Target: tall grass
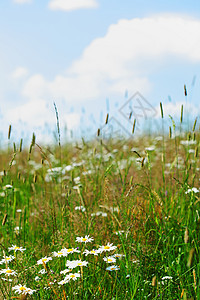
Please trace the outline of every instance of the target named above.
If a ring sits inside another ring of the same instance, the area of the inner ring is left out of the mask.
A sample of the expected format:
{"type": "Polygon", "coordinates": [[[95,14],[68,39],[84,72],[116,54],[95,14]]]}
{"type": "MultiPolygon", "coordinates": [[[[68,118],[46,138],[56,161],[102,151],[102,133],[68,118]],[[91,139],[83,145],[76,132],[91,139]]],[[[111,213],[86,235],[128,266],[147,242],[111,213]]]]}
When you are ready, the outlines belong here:
{"type": "MultiPolygon", "coordinates": [[[[22,148],[22,140],[19,145],[0,152],[0,216],[1,220],[0,241],[0,299],[10,299],[16,297],[20,299],[186,299],[200,299],[200,272],[199,256],[200,229],[199,174],[200,166],[198,153],[200,137],[195,124],[190,132],[177,134],[175,122],[171,116],[172,125],[169,138],[162,133],[162,137],[151,136],[138,139],[134,138],[123,145],[117,140],[107,143],[95,141],[61,145],[58,113],[55,105],[59,145],[50,149],[37,144],[34,134],[29,151],[22,148]],[[65,274],[59,273],[68,268],[66,264],[68,260],[79,260],[88,262],[87,266],[78,266],[65,274]],[[87,235],[95,240],[88,242],[78,242],[77,237],[83,237],[87,235]],[[73,249],[67,256],[55,257],[64,249],[73,249]],[[72,272],[71,278],[61,285],[62,280],[72,272]],[[26,249],[21,251],[17,248],[9,251],[12,245],[26,249]],[[85,256],[85,249],[95,251],[85,256]],[[112,264],[105,261],[111,255],[112,264]],[[45,258],[42,263],[38,264],[41,258],[45,258]],[[44,274],[38,273],[43,269],[44,274]],[[5,259],[11,255],[11,259],[5,259]]],[[[164,118],[163,110],[161,105],[161,117],[164,118]]],[[[108,115],[105,122],[109,124],[108,115]]],[[[11,126],[8,135],[10,139],[11,126]]]]}

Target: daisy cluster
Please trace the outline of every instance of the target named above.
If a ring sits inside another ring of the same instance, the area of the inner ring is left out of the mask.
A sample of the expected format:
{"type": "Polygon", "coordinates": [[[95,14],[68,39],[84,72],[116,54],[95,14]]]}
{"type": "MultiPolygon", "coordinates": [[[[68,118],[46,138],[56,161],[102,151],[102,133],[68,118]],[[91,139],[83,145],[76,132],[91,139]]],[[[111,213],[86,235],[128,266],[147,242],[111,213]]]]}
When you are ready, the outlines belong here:
{"type": "MultiPolygon", "coordinates": [[[[84,255],[85,257],[90,256],[97,256],[102,254],[103,252],[106,253],[114,251],[118,248],[111,243],[107,243],[106,245],[101,246],[100,245],[98,249],[93,249],[91,250],[87,249],[86,250],[84,246],[84,251],[80,252],[79,247],[75,248],[63,248],[57,252],[52,252],[52,256],[46,257],[48,256],[46,256],[37,261],[38,266],[40,264],[46,267],[46,264],[54,258],[62,257],[66,257],[68,258],[71,254],[76,253],[80,253],[79,256],[84,255]]],[[[73,260],[66,259],[66,264],[65,264],[67,268],[61,271],[60,272],[61,275],[65,275],[65,276],[62,280],[57,282],[59,286],[60,285],[64,285],[70,281],[74,281],[81,277],[80,270],[76,271],[77,272],[73,271],[74,269],[82,267],[88,267],[89,263],[88,261],[79,259],[73,260]]],[[[119,270],[119,266],[115,265],[114,265],[117,259],[122,257],[122,254],[114,254],[111,256],[107,256],[103,258],[103,262],[104,261],[109,264],[114,264],[106,268],[106,270],[110,271],[119,270]]],[[[87,235],[84,237],[78,237],[76,238],[76,242],[84,244],[91,243],[95,240],[87,235]]],[[[38,272],[41,274],[45,274],[47,270],[43,269],[38,272]]],[[[40,276],[36,276],[35,280],[40,280],[40,276]]]]}
{"type": "MultiPolygon", "coordinates": [[[[52,284],[53,285],[57,284],[57,287],[60,287],[70,282],[76,281],[78,279],[83,276],[83,268],[88,267],[91,263],[83,258],[86,257],[94,257],[104,255],[101,259],[101,261],[106,263],[109,266],[104,268],[108,271],[116,271],[121,268],[116,264],[117,260],[124,255],[115,253],[114,253],[118,247],[110,243],[100,246],[96,249],[92,247],[86,247],[87,243],[91,243],[95,240],[87,234],[85,237],[76,237],[76,243],[83,244],[78,247],[63,248],[56,252],[57,251],[52,252],[50,256],[45,256],[39,259],[34,267],[37,271],[35,278],[35,282],[44,282],[42,278],[44,274],[51,275],[47,277],[46,282],[48,282],[48,287],[44,287],[44,289],[50,289],[52,284]],[[66,268],[59,270],[59,274],[55,273],[50,267],[52,263],[52,268],[56,259],[60,259],[62,260],[64,259],[62,266],[65,264],[66,268]],[[41,264],[43,268],[38,269],[41,264]],[[49,277],[54,280],[49,281],[49,277]]],[[[15,255],[6,256],[0,261],[0,265],[1,264],[6,266],[0,270],[0,274],[2,280],[11,282],[14,280],[11,278],[19,278],[19,273],[8,266],[9,263],[13,261],[18,259],[15,252],[19,252],[23,253],[26,249],[15,245],[10,246],[7,251],[13,251],[15,255]],[[3,274],[4,278],[2,278],[3,274]]],[[[30,288],[21,283],[16,284],[18,285],[12,286],[12,290],[16,293],[23,295],[31,295],[37,291],[30,288]]]]}

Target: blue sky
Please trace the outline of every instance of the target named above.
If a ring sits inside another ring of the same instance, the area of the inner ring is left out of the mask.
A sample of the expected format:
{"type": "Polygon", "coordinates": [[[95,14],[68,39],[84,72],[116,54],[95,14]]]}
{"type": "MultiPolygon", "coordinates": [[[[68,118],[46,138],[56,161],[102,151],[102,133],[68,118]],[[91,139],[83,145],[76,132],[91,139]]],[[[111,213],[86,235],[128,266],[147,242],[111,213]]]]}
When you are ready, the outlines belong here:
{"type": "MultiPolygon", "coordinates": [[[[200,5],[199,1],[124,0],[106,0],[1,0],[0,5],[0,37],[1,41],[0,54],[0,106],[1,134],[5,140],[9,124],[12,124],[12,135],[17,139],[30,137],[34,130],[39,141],[52,141],[52,130],[55,130],[56,123],[53,102],[57,105],[60,119],[61,133],[64,138],[65,126],[77,136],[95,133],[97,128],[103,126],[107,111],[130,131],[132,121],[125,118],[120,112],[120,108],[137,92],[145,98],[150,105],[158,111],[160,101],[162,101],[166,117],[170,114],[175,116],[179,114],[181,104],[185,105],[184,84],[186,84],[188,92],[187,107],[194,117],[199,115],[200,109],[199,103],[200,91],[200,5]]],[[[141,123],[142,115],[135,113],[137,124],[141,123]]],[[[159,118],[157,113],[153,118],[159,118]]]]}

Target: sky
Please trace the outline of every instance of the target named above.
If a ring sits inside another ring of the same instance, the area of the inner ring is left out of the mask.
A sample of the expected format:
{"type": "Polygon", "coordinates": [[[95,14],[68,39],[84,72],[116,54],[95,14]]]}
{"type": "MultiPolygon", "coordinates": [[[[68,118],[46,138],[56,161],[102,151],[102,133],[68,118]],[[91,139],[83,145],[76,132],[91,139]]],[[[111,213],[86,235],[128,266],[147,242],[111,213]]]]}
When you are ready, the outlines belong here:
{"type": "Polygon", "coordinates": [[[63,141],[82,137],[86,138],[95,136],[98,128],[106,134],[116,129],[129,135],[135,118],[136,122],[136,131],[141,131],[144,126],[158,129],[160,116],[160,102],[162,102],[167,127],[170,120],[169,115],[175,118],[179,118],[182,104],[184,107],[184,122],[186,117],[192,119],[200,115],[200,2],[196,0],[167,0],[46,0],[0,0],[0,128],[1,146],[7,139],[9,125],[12,125],[11,137],[17,144],[22,137],[25,141],[30,141],[34,131],[38,142],[53,142],[57,134],[55,104],[58,113],[61,136],[63,141]],[[108,124],[105,126],[106,115],[109,114],[108,124]],[[185,96],[184,85],[186,86],[187,96],[185,96]]]}

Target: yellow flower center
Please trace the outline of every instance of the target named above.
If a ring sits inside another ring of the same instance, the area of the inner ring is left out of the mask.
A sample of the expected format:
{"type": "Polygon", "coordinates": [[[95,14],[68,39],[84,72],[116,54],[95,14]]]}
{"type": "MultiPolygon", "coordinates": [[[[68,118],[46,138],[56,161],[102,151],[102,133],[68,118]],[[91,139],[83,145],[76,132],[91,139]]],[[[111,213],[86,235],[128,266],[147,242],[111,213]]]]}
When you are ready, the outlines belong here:
{"type": "Polygon", "coordinates": [[[12,273],[12,270],[6,270],[6,273],[12,273]]]}
{"type": "Polygon", "coordinates": [[[58,252],[58,255],[62,255],[64,253],[62,252],[58,252]]]}
{"type": "Polygon", "coordinates": [[[78,263],[78,266],[82,266],[82,263],[78,263]]]}
{"type": "Polygon", "coordinates": [[[67,249],[67,252],[72,252],[73,251],[72,247],[71,249],[67,249]]]}
{"type": "Polygon", "coordinates": [[[82,239],[83,243],[84,242],[88,240],[85,238],[82,239]]]}
{"type": "Polygon", "coordinates": [[[10,257],[6,257],[7,262],[8,261],[12,259],[10,257]]]}
{"type": "Polygon", "coordinates": [[[19,290],[24,291],[22,290],[26,290],[26,288],[22,286],[22,287],[19,288],[19,290]]]}
{"type": "Polygon", "coordinates": [[[21,249],[20,248],[16,246],[14,249],[15,250],[21,249]]]}
{"type": "Polygon", "coordinates": [[[110,249],[110,246],[104,246],[104,249],[110,249]]]}
{"type": "Polygon", "coordinates": [[[95,254],[95,251],[93,250],[92,249],[91,253],[95,254]]]}
{"type": "Polygon", "coordinates": [[[72,278],[76,277],[73,273],[70,277],[72,278]]]}
{"type": "Polygon", "coordinates": [[[108,259],[108,262],[111,262],[112,260],[113,259],[108,259]]]}
{"type": "Polygon", "coordinates": [[[41,260],[44,262],[48,260],[45,258],[41,260]]]}
{"type": "Polygon", "coordinates": [[[115,270],[115,268],[111,268],[111,270],[115,270]]]}

